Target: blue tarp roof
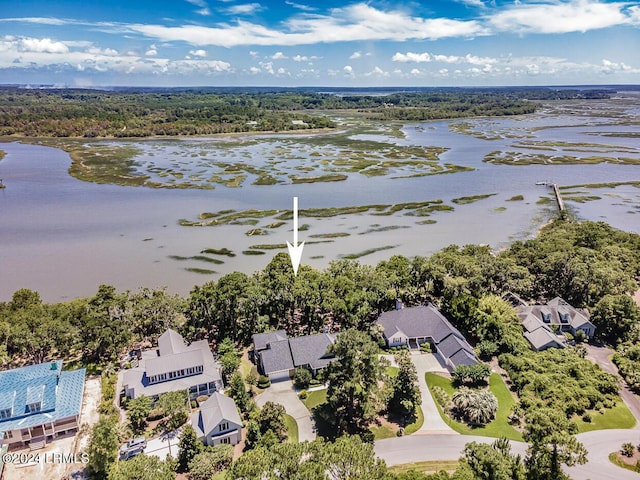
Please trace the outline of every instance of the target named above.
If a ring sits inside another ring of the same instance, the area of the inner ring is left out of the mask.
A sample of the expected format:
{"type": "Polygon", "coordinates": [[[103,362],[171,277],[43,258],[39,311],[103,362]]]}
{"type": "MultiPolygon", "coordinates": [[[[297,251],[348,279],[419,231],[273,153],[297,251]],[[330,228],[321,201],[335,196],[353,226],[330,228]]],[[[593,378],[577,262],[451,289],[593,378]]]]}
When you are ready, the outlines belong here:
{"type": "Polygon", "coordinates": [[[6,371],[0,372],[0,411],[11,409],[11,417],[0,419],[0,431],[5,431],[34,426],[79,414],[81,409],[84,386],[85,369],[70,371],[62,371],[62,360],[29,366],[6,371]],[[28,404],[41,402],[41,410],[35,414],[27,411],[28,404]]]}

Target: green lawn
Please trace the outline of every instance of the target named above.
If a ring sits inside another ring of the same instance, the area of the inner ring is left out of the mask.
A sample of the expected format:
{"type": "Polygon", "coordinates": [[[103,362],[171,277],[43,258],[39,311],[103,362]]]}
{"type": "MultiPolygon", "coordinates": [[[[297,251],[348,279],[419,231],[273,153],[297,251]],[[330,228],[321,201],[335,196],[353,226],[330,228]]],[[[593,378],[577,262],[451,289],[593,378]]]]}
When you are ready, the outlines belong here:
{"type": "Polygon", "coordinates": [[[386,373],[387,377],[392,378],[396,377],[398,375],[398,371],[399,371],[398,367],[392,366],[390,366],[386,368],[386,373]]]}
{"type": "Polygon", "coordinates": [[[622,400],[619,400],[614,408],[610,409],[606,409],[604,414],[597,412],[590,412],[592,421],[587,423],[580,417],[573,419],[578,426],[580,433],[596,430],[605,429],[629,429],[634,427],[636,422],[632,414],[622,400]]]}
{"type": "Polygon", "coordinates": [[[409,435],[414,433],[419,430],[422,426],[424,422],[424,414],[419,404],[416,412],[416,421],[406,426],[404,431],[405,435],[409,435]]]}
{"type": "Polygon", "coordinates": [[[456,470],[459,464],[459,460],[434,460],[430,461],[423,461],[391,466],[388,468],[392,473],[397,474],[414,470],[418,472],[429,474],[438,472],[443,470],[448,472],[452,472],[456,470]]]}
{"type": "Polygon", "coordinates": [[[377,440],[394,437],[397,435],[389,425],[383,425],[379,427],[368,427],[374,434],[374,439],[377,440]]]}
{"type": "Polygon", "coordinates": [[[290,415],[285,413],[284,416],[285,424],[287,429],[288,439],[288,443],[298,443],[299,439],[298,430],[298,426],[296,420],[290,415]]]}
{"type": "Polygon", "coordinates": [[[311,412],[314,407],[321,404],[326,403],[327,393],[326,388],[321,390],[314,391],[308,393],[307,399],[303,400],[303,402],[309,411],[311,412]]]}
{"type": "Polygon", "coordinates": [[[625,462],[621,461],[619,457],[618,456],[618,452],[613,452],[611,453],[610,453],[608,459],[609,457],[610,462],[619,467],[632,471],[637,472],[637,471],[634,466],[626,464],[625,462]]]}
{"type": "MultiPolygon", "coordinates": [[[[444,414],[439,404],[438,409],[442,417],[449,426],[458,433],[470,435],[480,435],[498,438],[503,437],[513,440],[522,441],[522,434],[514,428],[508,423],[508,418],[515,401],[499,374],[494,373],[490,375],[489,384],[489,389],[496,397],[498,401],[498,409],[496,413],[496,418],[486,426],[476,427],[472,427],[454,420],[444,414]]],[[[437,385],[443,388],[448,395],[452,396],[456,389],[453,385],[451,380],[435,374],[427,372],[425,375],[426,381],[430,389],[437,385]]]]}

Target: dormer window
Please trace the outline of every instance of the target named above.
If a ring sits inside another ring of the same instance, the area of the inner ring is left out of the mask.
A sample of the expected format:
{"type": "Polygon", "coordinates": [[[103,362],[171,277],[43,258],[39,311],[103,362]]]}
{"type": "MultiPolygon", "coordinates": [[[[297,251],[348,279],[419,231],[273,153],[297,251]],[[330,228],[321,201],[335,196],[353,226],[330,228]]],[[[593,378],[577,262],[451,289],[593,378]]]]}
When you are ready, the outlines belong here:
{"type": "Polygon", "coordinates": [[[27,408],[27,412],[30,413],[38,412],[40,411],[42,406],[41,402],[36,402],[28,404],[27,408]]]}
{"type": "Polygon", "coordinates": [[[6,409],[4,409],[0,410],[0,419],[4,419],[9,418],[12,416],[12,409],[10,408],[6,409]]]}

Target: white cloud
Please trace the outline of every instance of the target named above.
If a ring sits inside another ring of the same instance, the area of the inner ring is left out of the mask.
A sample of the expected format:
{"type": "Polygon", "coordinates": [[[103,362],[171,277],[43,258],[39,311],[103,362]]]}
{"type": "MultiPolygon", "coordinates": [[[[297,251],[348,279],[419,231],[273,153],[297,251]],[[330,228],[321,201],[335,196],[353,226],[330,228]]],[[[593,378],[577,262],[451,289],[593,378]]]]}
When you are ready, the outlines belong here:
{"type": "Polygon", "coordinates": [[[457,56],[451,56],[438,54],[434,54],[433,57],[434,61],[446,63],[458,63],[461,61],[461,57],[457,56]]]}
{"type": "Polygon", "coordinates": [[[275,60],[283,59],[287,59],[288,57],[281,52],[279,51],[272,55],[271,58],[275,60]]]}
{"type": "Polygon", "coordinates": [[[431,62],[431,55],[428,53],[420,53],[408,52],[405,54],[398,52],[392,57],[392,61],[397,62],[409,63],[408,62],[416,63],[431,62]]]}
{"type": "Polygon", "coordinates": [[[361,57],[362,55],[360,51],[356,51],[348,58],[353,59],[357,59],[361,57]]]}
{"type": "Polygon", "coordinates": [[[422,73],[421,70],[417,69],[418,68],[414,68],[410,71],[411,75],[417,76],[421,74],[422,73]]]}
{"type": "Polygon", "coordinates": [[[261,72],[261,69],[257,67],[253,66],[250,68],[250,72],[253,74],[257,74],[261,72]]]}
{"type": "Polygon", "coordinates": [[[64,42],[54,42],[49,39],[43,38],[17,37],[8,35],[0,38],[0,69],[27,69],[55,67],[57,71],[69,70],[76,71],[114,72],[120,74],[156,74],[187,75],[196,73],[204,75],[234,71],[228,62],[217,60],[183,60],[173,61],[165,58],[145,57],[133,52],[119,53],[113,48],[101,48],[91,45],[87,47],[87,42],[68,42],[81,46],[74,49],[64,42]]]}
{"type": "Polygon", "coordinates": [[[236,15],[249,15],[261,10],[263,8],[261,4],[257,3],[251,3],[249,4],[242,4],[230,6],[226,10],[229,14],[236,15]]]}
{"type": "Polygon", "coordinates": [[[200,8],[194,12],[198,13],[197,14],[205,16],[210,16],[211,12],[206,1],[202,0],[186,0],[187,2],[200,8]]]}
{"type": "Polygon", "coordinates": [[[413,17],[399,11],[382,11],[363,3],[359,3],[341,8],[332,9],[328,15],[305,15],[291,18],[284,23],[286,30],[275,30],[265,26],[244,21],[238,21],[236,25],[226,25],[215,27],[188,25],[173,27],[149,24],[133,24],[121,26],[125,31],[138,33],[164,41],[183,41],[196,45],[213,45],[229,47],[240,45],[296,45],[366,40],[388,40],[401,41],[411,39],[436,39],[450,37],[470,37],[489,33],[477,20],[463,21],[444,18],[429,18],[413,17]]]}
{"type": "Polygon", "coordinates": [[[365,76],[372,76],[385,77],[389,76],[389,73],[380,68],[379,66],[375,66],[373,70],[372,71],[365,74],[365,76]]]}
{"type": "Polygon", "coordinates": [[[322,57],[315,56],[311,56],[299,55],[300,54],[296,55],[291,59],[297,62],[310,62],[318,59],[322,57]]]}
{"type": "MultiPolygon", "coordinates": [[[[613,62],[603,58],[601,72],[607,74],[611,74],[619,72],[629,72],[635,69],[627,65],[623,62],[613,62]]],[[[638,71],[636,69],[636,74],[638,71]]]]}
{"type": "Polygon", "coordinates": [[[276,74],[272,62],[260,62],[260,65],[263,70],[272,75],[276,74]]]}
{"type": "Polygon", "coordinates": [[[258,57],[259,55],[260,54],[256,51],[251,50],[250,52],[249,50],[249,55],[254,58],[258,57]]]}
{"type": "Polygon", "coordinates": [[[190,50],[188,54],[194,57],[203,58],[207,56],[207,52],[206,51],[202,49],[197,49],[199,50],[190,50]]]}
{"type": "Polygon", "coordinates": [[[18,50],[24,52],[37,52],[61,54],[67,53],[70,49],[62,42],[54,41],[49,38],[43,38],[39,39],[33,38],[22,37],[18,39],[18,50]]]}
{"type": "Polygon", "coordinates": [[[146,56],[157,56],[158,53],[156,45],[151,45],[150,47],[145,53],[146,56]]]}
{"type": "Polygon", "coordinates": [[[318,10],[314,7],[286,0],[285,3],[286,4],[293,7],[303,11],[308,12],[318,10]]]}
{"type": "Polygon", "coordinates": [[[518,33],[541,33],[546,34],[576,32],[581,32],[632,23],[636,14],[628,8],[629,4],[625,2],[619,2],[605,3],[598,0],[571,0],[567,2],[543,0],[545,1],[524,4],[518,3],[495,14],[489,18],[489,23],[494,26],[497,30],[518,33]]]}
{"type": "Polygon", "coordinates": [[[353,69],[352,66],[348,65],[347,65],[343,67],[343,71],[348,74],[352,74],[353,73],[353,69]]]}

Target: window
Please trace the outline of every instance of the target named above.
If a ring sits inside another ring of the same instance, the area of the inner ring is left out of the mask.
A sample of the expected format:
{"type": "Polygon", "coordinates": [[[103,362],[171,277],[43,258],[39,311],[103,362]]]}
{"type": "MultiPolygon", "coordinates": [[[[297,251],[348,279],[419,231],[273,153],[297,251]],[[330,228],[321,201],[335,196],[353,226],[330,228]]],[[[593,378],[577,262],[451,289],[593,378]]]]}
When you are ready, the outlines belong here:
{"type": "Polygon", "coordinates": [[[220,440],[220,443],[225,444],[229,444],[231,443],[231,439],[227,437],[228,438],[224,438],[220,440]]]}
{"type": "Polygon", "coordinates": [[[11,417],[11,412],[12,414],[11,408],[7,409],[0,410],[0,419],[5,419],[11,417]]]}
{"type": "Polygon", "coordinates": [[[41,409],[41,402],[36,402],[28,405],[27,410],[30,413],[35,412],[39,412],[41,409]]]}
{"type": "Polygon", "coordinates": [[[215,383],[213,382],[211,382],[207,385],[209,385],[209,390],[211,391],[215,391],[216,387],[215,388],[215,383]]]}
{"type": "Polygon", "coordinates": [[[196,394],[197,392],[197,386],[192,386],[189,388],[189,392],[192,394],[196,394]]]}
{"type": "Polygon", "coordinates": [[[229,429],[229,422],[224,422],[219,425],[219,427],[220,431],[224,431],[229,429]]]}
{"type": "Polygon", "coordinates": [[[9,439],[13,438],[13,434],[12,431],[5,431],[4,433],[4,437],[5,439],[9,439]]]}

